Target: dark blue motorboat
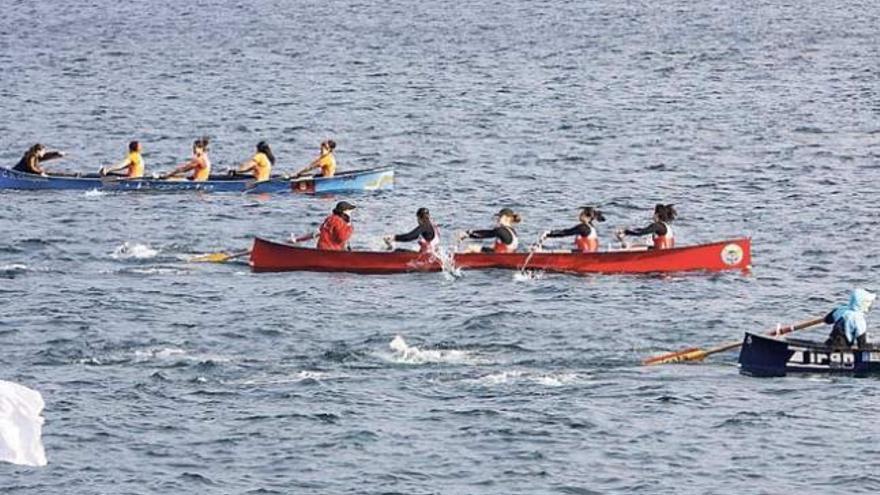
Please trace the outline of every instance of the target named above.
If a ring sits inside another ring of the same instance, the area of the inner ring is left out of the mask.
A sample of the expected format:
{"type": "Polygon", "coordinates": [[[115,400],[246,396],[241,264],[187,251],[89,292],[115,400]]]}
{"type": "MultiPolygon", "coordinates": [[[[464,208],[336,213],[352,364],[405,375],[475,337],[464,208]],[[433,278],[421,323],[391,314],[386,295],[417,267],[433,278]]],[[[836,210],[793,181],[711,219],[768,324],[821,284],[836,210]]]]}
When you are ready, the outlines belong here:
{"type": "Polygon", "coordinates": [[[789,373],[824,373],[847,374],[860,376],[880,372],[880,347],[872,343],[864,348],[831,348],[820,342],[795,339],[781,339],[746,332],[740,353],[739,360],[741,373],[749,376],[774,377],[785,376],[789,373]]]}

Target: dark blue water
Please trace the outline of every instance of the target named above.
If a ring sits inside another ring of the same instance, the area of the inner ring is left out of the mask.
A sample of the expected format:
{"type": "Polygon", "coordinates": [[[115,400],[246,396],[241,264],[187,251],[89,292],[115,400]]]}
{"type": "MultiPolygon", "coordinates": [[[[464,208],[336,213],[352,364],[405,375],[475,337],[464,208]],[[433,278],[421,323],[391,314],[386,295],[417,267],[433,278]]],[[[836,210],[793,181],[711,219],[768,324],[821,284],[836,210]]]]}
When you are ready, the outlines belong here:
{"type": "MultiPolygon", "coordinates": [[[[221,169],[247,158],[257,140],[270,140],[285,171],[307,164],[324,138],[336,139],[341,169],[393,163],[399,176],[395,192],[356,197],[356,247],[379,248],[382,235],[410,228],[416,207],[430,207],[450,245],[455,230],[487,226],[502,205],[521,211],[524,243],[549,227],[568,227],[581,203],[602,203],[608,219],[601,232],[606,245],[613,227],[645,223],[655,202],[677,203],[679,244],[752,235],[754,273],[660,277],[579,277],[547,274],[520,280],[508,272],[467,272],[458,280],[439,273],[370,277],[344,274],[251,274],[245,265],[203,265],[186,262],[190,254],[247,246],[254,234],[278,238],[312,229],[339,198],[0,192],[0,347],[0,377],[39,389],[46,400],[44,440],[50,465],[40,469],[0,465],[0,493],[121,493],[687,493],[876,492],[880,487],[878,382],[874,379],[803,377],[759,380],[739,376],[734,352],[694,366],[639,367],[639,359],[658,352],[739,340],[744,332],[822,315],[856,286],[876,287],[880,261],[877,184],[880,173],[880,10],[874,2],[467,2],[463,3],[359,2],[31,2],[0,0],[0,160],[11,165],[37,140],[70,153],[55,169],[90,171],[122,159],[129,139],[143,140],[148,171],[166,170],[187,158],[191,140],[205,133],[213,138],[212,160],[221,169]]],[[[825,329],[802,334],[822,339],[825,329]]]]}

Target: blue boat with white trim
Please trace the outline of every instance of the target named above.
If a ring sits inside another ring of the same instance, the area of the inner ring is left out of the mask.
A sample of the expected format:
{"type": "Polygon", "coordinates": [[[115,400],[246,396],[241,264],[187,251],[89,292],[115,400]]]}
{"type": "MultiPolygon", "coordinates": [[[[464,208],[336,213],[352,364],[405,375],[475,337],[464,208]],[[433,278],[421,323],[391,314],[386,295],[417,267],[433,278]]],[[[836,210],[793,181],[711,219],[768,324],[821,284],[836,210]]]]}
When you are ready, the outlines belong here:
{"type": "Polygon", "coordinates": [[[279,176],[260,182],[238,176],[214,175],[207,181],[196,182],[184,179],[163,179],[146,177],[135,179],[94,174],[61,174],[44,176],[31,174],[0,167],[0,189],[33,190],[97,190],[113,192],[139,191],[144,192],[170,192],[195,191],[225,193],[290,193],[315,195],[360,192],[393,189],[394,183],[394,170],[391,166],[341,172],[331,177],[307,177],[288,179],[279,176]]]}

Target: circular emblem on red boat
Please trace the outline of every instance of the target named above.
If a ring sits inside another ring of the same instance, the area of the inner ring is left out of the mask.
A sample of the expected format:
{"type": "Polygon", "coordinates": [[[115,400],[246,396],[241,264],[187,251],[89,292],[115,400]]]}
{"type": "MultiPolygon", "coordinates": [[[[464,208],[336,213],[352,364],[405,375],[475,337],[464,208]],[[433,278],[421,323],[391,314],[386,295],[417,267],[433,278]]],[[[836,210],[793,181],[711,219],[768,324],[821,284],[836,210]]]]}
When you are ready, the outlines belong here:
{"type": "Polygon", "coordinates": [[[721,252],[721,258],[724,263],[729,266],[733,266],[738,264],[742,261],[743,257],[743,249],[737,244],[730,243],[726,245],[721,252]]]}

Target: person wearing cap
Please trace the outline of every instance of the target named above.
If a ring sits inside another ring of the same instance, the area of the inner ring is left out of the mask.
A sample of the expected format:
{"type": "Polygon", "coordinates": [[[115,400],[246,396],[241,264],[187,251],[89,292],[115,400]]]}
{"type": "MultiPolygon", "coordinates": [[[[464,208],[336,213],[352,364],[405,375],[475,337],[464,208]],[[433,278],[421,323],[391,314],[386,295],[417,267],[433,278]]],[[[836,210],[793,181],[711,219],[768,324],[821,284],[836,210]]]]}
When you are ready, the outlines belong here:
{"type": "Polygon", "coordinates": [[[343,201],[337,203],[331,214],[324,220],[317,233],[317,249],[338,251],[351,249],[348,244],[354,230],[351,220],[351,214],[356,207],[350,203],[343,201]]]}
{"type": "Polygon", "coordinates": [[[832,330],[825,344],[833,348],[850,348],[854,345],[861,349],[867,345],[867,328],[865,316],[870,310],[877,295],[864,289],[859,288],[852,291],[848,304],[839,306],[827,314],[824,320],[827,324],[833,325],[832,330]]]}
{"type": "Polygon", "coordinates": [[[575,249],[572,251],[585,253],[596,252],[599,247],[598,237],[594,222],[603,222],[605,218],[601,211],[594,207],[590,206],[585,206],[580,209],[579,219],[580,223],[568,229],[552,230],[544,232],[541,237],[541,241],[547,238],[558,238],[575,236],[575,249]]]}
{"type": "Polygon", "coordinates": [[[473,239],[494,239],[494,243],[492,247],[483,247],[484,252],[504,253],[515,252],[518,246],[518,237],[516,232],[512,225],[520,223],[522,217],[509,208],[503,208],[496,216],[498,222],[496,227],[492,229],[480,230],[468,230],[461,235],[460,239],[470,238],[473,239]]]}
{"type": "Polygon", "coordinates": [[[16,171],[38,175],[47,175],[46,171],[39,165],[43,162],[63,157],[65,153],[58,151],[48,151],[44,145],[37,143],[29,148],[17,164],[12,169],[16,171]]]}
{"type": "Polygon", "coordinates": [[[404,234],[385,236],[384,240],[391,250],[394,248],[394,242],[405,242],[418,241],[419,253],[434,253],[439,244],[439,230],[430,217],[430,211],[426,208],[422,207],[417,210],[416,215],[418,225],[412,230],[404,234]]]}

